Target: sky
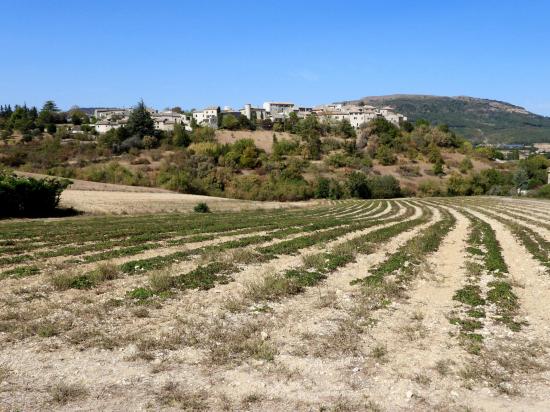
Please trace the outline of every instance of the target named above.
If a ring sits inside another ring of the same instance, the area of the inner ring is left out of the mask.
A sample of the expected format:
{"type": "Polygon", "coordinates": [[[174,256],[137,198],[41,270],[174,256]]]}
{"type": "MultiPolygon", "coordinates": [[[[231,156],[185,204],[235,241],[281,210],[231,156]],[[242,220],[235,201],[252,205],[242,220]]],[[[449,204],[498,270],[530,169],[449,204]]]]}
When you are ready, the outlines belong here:
{"type": "Polygon", "coordinates": [[[483,97],[510,102],[539,114],[550,115],[550,0],[514,1],[510,0],[364,1],[251,1],[192,1],[129,1],[0,0],[0,37],[2,41],[0,64],[0,103],[40,105],[52,98],[63,110],[75,105],[83,107],[132,106],[142,97],[146,104],[159,109],[176,106],[188,109],[216,105],[240,108],[246,103],[260,105],[265,101],[291,101],[301,105],[314,105],[369,96],[401,93],[483,97]]]}

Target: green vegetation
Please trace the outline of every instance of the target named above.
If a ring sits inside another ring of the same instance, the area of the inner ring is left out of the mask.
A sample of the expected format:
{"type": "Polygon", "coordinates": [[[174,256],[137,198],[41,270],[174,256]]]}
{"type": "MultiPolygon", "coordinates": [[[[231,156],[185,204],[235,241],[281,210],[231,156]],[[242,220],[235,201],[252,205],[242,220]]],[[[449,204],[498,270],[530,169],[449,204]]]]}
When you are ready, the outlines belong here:
{"type": "Polygon", "coordinates": [[[204,202],[200,202],[194,207],[194,211],[198,213],[210,213],[210,209],[206,203],[204,202]]]}
{"type": "Polygon", "coordinates": [[[458,325],[460,329],[459,340],[468,352],[479,356],[484,352],[483,334],[475,332],[484,328],[487,322],[491,321],[501,323],[511,330],[519,331],[523,323],[515,319],[519,309],[519,303],[510,282],[507,278],[508,268],[502,255],[502,249],[496,238],[494,229],[486,222],[467,212],[462,211],[468,218],[471,224],[468,239],[468,260],[465,267],[468,275],[467,282],[461,289],[457,290],[453,298],[463,305],[458,311],[452,314],[449,319],[452,324],[458,325]],[[482,280],[485,275],[489,280],[482,280]]]}
{"type": "MultiPolygon", "coordinates": [[[[405,122],[398,126],[382,118],[375,119],[355,131],[347,121],[327,121],[312,115],[302,118],[293,113],[285,121],[269,122],[250,121],[244,116],[220,113],[220,127],[229,130],[273,129],[274,134],[271,154],[259,149],[251,139],[239,139],[229,144],[219,144],[213,128],[192,124],[193,130],[189,132],[179,124],[171,131],[156,130],[152,119],[143,101],[138,102],[126,125],[97,136],[88,122],[93,122],[77,107],[65,113],[59,111],[54,102],[48,101],[40,111],[23,107],[0,106],[0,130],[10,142],[0,147],[0,163],[13,168],[64,177],[118,184],[164,187],[178,192],[254,200],[294,201],[315,198],[388,198],[418,194],[423,196],[446,195],[508,195],[520,189],[536,190],[543,185],[549,161],[541,156],[518,160],[514,165],[478,171],[471,159],[481,162],[504,157],[493,147],[474,147],[445,124],[432,125],[427,121],[405,122]],[[420,178],[424,175],[435,176],[430,180],[420,180],[403,188],[393,176],[396,172],[404,178],[420,178]],[[465,157],[459,161],[447,158],[453,152],[465,157]],[[276,136],[278,132],[289,132],[292,137],[283,139],[276,136]],[[81,131],[68,133],[68,128],[78,124],[81,131]],[[421,168],[422,162],[431,162],[430,168],[421,168]],[[381,176],[379,169],[390,167],[381,176]],[[66,124],[68,120],[75,121],[73,125],[66,124]],[[22,133],[21,138],[13,137],[22,133]]],[[[539,196],[545,196],[545,191],[541,189],[539,196]]]]}
{"type": "Polygon", "coordinates": [[[69,186],[71,182],[67,180],[47,179],[36,179],[28,177],[19,177],[8,171],[0,169],[0,217],[25,217],[50,216],[56,213],[62,191],[69,186]]]}
{"type": "Polygon", "coordinates": [[[473,141],[482,141],[486,139],[493,143],[523,143],[550,142],[550,118],[530,113],[519,107],[506,103],[492,100],[467,97],[449,97],[410,95],[397,95],[378,98],[365,98],[361,100],[366,104],[382,107],[387,106],[393,107],[396,111],[405,115],[412,121],[419,119],[427,119],[430,123],[439,124],[447,124],[452,130],[473,141]]]}

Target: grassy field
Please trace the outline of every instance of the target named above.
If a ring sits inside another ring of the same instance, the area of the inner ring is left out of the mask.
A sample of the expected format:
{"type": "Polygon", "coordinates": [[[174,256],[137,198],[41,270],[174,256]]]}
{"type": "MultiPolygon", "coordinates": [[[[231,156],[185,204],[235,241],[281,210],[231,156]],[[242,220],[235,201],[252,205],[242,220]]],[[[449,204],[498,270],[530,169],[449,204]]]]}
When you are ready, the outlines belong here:
{"type": "Polygon", "coordinates": [[[409,410],[550,410],[550,310],[550,202],[475,197],[326,202],[298,208],[231,211],[217,210],[213,214],[179,213],[132,216],[83,216],[60,219],[0,221],[0,410],[298,410],[302,411],[409,410]]]}

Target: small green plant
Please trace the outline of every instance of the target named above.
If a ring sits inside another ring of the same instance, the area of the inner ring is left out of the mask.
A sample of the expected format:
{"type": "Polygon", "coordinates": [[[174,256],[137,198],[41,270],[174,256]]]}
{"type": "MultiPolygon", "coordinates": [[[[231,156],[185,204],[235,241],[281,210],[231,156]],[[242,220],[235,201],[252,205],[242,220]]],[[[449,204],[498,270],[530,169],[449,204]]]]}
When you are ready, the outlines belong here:
{"type": "Polygon", "coordinates": [[[94,282],[90,275],[75,275],[68,273],[62,273],[52,277],[51,280],[52,285],[58,290],[77,289],[88,289],[94,286],[94,282]]]}
{"type": "Polygon", "coordinates": [[[200,202],[194,207],[194,211],[198,213],[210,213],[210,209],[208,205],[204,202],[200,202]]]}
{"type": "Polygon", "coordinates": [[[140,300],[145,300],[154,296],[154,292],[151,289],[142,287],[138,287],[128,292],[128,296],[133,299],[140,300]]]}

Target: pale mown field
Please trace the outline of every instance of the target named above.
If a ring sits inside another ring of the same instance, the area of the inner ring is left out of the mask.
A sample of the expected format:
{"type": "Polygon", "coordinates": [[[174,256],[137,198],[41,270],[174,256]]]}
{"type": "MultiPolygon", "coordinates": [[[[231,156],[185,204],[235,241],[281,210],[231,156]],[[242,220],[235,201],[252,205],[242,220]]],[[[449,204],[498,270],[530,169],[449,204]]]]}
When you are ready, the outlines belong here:
{"type": "Polygon", "coordinates": [[[488,198],[447,198],[332,202],[300,208],[226,211],[220,206],[215,213],[157,213],[145,216],[102,216],[30,221],[14,220],[0,223],[0,410],[235,410],[272,411],[527,410],[550,410],[550,218],[550,202],[488,198]]]}

